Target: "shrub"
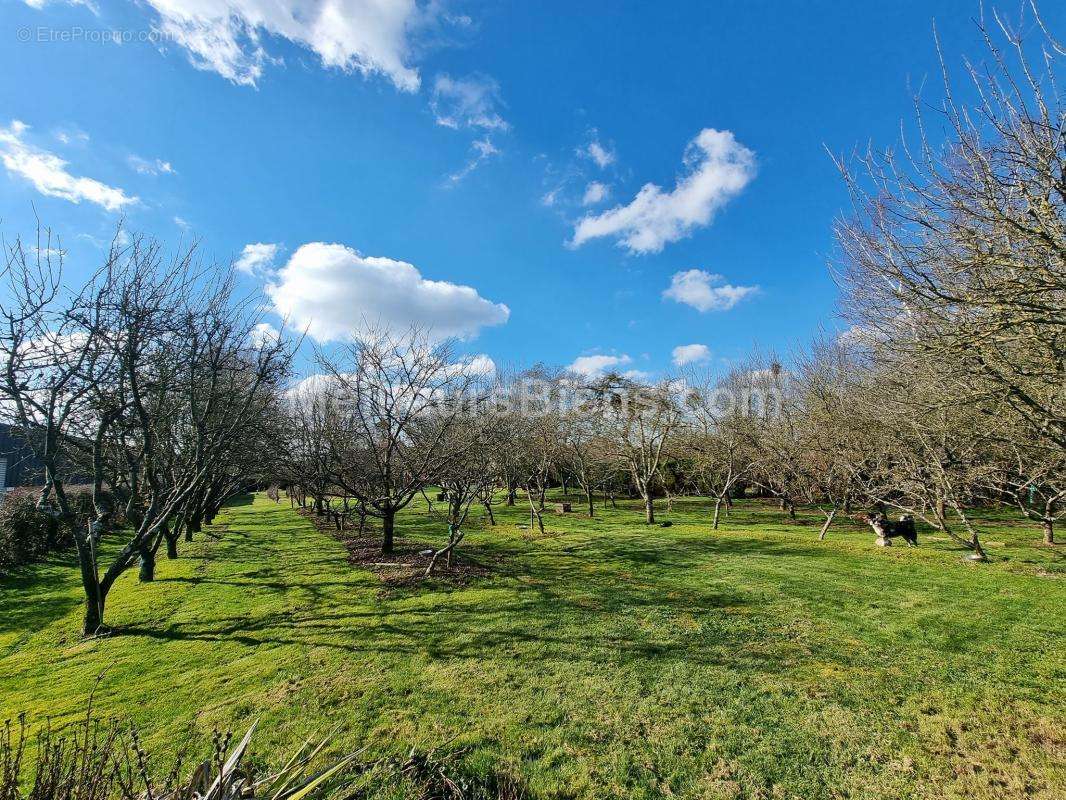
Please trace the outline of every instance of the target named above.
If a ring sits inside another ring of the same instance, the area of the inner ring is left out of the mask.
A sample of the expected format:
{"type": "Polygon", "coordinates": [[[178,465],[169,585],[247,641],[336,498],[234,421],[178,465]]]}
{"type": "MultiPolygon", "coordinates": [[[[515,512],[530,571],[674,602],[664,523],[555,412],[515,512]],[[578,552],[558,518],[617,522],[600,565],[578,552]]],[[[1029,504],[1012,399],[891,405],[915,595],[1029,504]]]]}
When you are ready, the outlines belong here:
{"type": "MultiPolygon", "coordinates": [[[[39,560],[49,553],[73,546],[73,530],[68,526],[61,524],[55,515],[36,507],[40,492],[40,487],[18,487],[10,490],[0,498],[0,573],[39,560]]],[[[75,527],[82,528],[87,525],[93,511],[91,491],[89,487],[76,486],[67,488],[67,494],[70,505],[75,514],[75,527]]]]}
{"type": "Polygon", "coordinates": [[[0,571],[5,571],[17,566],[37,560],[54,548],[60,541],[59,523],[53,516],[37,508],[36,503],[39,490],[24,488],[15,488],[6,493],[0,503],[0,571]]]}

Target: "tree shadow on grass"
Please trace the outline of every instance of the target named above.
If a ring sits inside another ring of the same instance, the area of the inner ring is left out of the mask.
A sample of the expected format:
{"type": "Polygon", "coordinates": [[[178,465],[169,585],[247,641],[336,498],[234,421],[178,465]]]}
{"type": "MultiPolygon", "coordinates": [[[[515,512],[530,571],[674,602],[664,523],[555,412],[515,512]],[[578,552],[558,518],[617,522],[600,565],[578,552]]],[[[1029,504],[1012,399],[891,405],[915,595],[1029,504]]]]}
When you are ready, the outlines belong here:
{"type": "Polygon", "coordinates": [[[48,626],[80,605],[82,601],[80,594],[73,592],[65,592],[65,576],[76,567],[76,561],[72,554],[58,554],[49,557],[44,561],[22,567],[0,578],[0,635],[20,631],[37,631],[48,626]]]}
{"type": "MultiPolygon", "coordinates": [[[[251,648],[272,647],[325,648],[356,654],[395,654],[445,660],[498,659],[503,652],[518,661],[588,662],[602,666],[679,663],[726,665],[742,657],[748,669],[773,674],[797,658],[796,648],[786,641],[752,651],[748,628],[724,624],[720,616],[734,614],[746,605],[744,590],[717,586],[668,586],[642,577],[649,568],[680,571],[726,546],[780,554],[782,543],[708,541],[686,551],[670,547],[665,539],[662,547],[633,548],[613,542],[592,541],[579,557],[562,549],[524,554],[532,563],[505,562],[499,572],[476,592],[430,584],[391,595],[387,601],[374,600],[372,581],[316,580],[296,569],[287,574],[283,568],[267,582],[266,588],[282,591],[307,590],[309,597],[290,608],[263,614],[252,609],[249,613],[178,622],[159,629],[133,625],[116,632],[124,636],[177,641],[231,642],[251,648]],[[681,616],[703,618],[706,626],[684,631],[671,621],[681,616]]],[[[228,578],[212,581],[256,589],[265,575],[247,583],[228,578]]]]}

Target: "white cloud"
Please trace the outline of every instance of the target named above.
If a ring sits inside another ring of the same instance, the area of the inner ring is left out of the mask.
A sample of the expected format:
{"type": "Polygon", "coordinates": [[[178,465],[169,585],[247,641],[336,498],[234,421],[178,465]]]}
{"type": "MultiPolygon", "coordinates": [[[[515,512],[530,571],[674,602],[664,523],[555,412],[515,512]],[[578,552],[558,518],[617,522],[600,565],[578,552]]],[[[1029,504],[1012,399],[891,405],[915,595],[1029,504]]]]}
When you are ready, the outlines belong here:
{"type": "Polygon", "coordinates": [[[572,362],[567,369],[571,372],[592,379],[601,377],[607,372],[628,364],[632,362],[632,358],[626,354],[618,355],[610,355],[598,354],[579,357],[572,362]]]}
{"type": "Polygon", "coordinates": [[[280,338],[280,331],[269,323],[261,322],[256,325],[251,331],[250,336],[252,343],[255,347],[260,347],[277,342],[280,338]]]}
{"type": "Polygon", "coordinates": [[[279,250],[279,245],[274,243],[251,243],[244,246],[240,255],[233,263],[233,268],[238,271],[250,275],[255,275],[260,273],[271,266],[279,250]]]}
{"type": "Polygon", "coordinates": [[[461,362],[469,374],[485,376],[490,376],[496,373],[497,369],[495,362],[492,358],[484,354],[479,354],[465,359],[461,362]]]}
{"type": "Polygon", "coordinates": [[[562,187],[557,187],[545,193],[541,198],[541,204],[546,207],[553,207],[556,203],[562,187]]]}
{"type": "Polygon", "coordinates": [[[710,359],[711,355],[710,348],[703,344],[694,343],[694,344],[676,346],[672,352],[672,358],[675,366],[683,366],[687,364],[704,362],[710,359]]]}
{"type": "Polygon", "coordinates": [[[318,342],[345,340],[370,327],[382,325],[399,330],[415,324],[430,329],[435,337],[473,337],[484,327],[506,323],[510,313],[508,306],[483,299],[473,287],[425,279],[413,264],[382,257],[368,257],[345,245],[316,242],[302,245],[265,288],[276,312],[298,329],[305,329],[318,342]]]}
{"type": "Polygon", "coordinates": [[[38,192],[48,196],[62,198],[74,203],[85,201],[97,204],[110,211],[117,211],[138,201],[136,197],[128,195],[120,188],[112,187],[94,179],[72,175],[68,170],[68,162],[48,151],[36,147],[23,140],[28,126],[15,119],[7,128],[0,128],[0,159],[9,173],[21,177],[33,185],[38,192]]]}
{"type": "Polygon", "coordinates": [[[884,339],[885,334],[871,327],[855,324],[837,334],[837,342],[844,347],[864,348],[872,346],[884,339]]]}
{"type": "Polygon", "coordinates": [[[471,147],[474,152],[470,160],[458,171],[448,176],[448,185],[456,185],[488,159],[501,152],[487,137],[472,142],[471,147]]]}
{"type": "Polygon", "coordinates": [[[187,230],[191,227],[189,222],[183,218],[179,216],[173,216],[173,223],[184,230],[187,230]]]}
{"type": "Polygon", "coordinates": [[[591,131],[591,138],[589,143],[585,147],[578,148],[577,153],[578,155],[589,159],[596,163],[599,168],[604,169],[614,163],[616,159],[616,153],[611,149],[600,142],[598,137],[598,133],[595,129],[591,131]]]}
{"type": "Polygon", "coordinates": [[[439,74],[434,81],[431,105],[437,124],[454,129],[467,127],[493,131],[505,131],[510,125],[501,117],[495,107],[500,103],[499,86],[495,80],[486,75],[473,75],[457,79],[445,74],[439,74]]]}
{"type": "Polygon", "coordinates": [[[587,215],[578,222],[570,245],[577,247],[590,240],[603,237],[615,237],[618,244],[633,253],[660,252],[665,245],[690,235],[695,228],[709,225],[715,213],[750,182],[755,172],[754,153],[738,143],[732,133],[708,128],[703,130],[687,147],[684,160],[688,173],[680,178],[672,191],[665,192],[656,184],[646,183],[629,204],[612,208],[598,215],[587,215]]]}
{"type": "Polygon", "coordinates": [[[234,83],[253,86],[260,80],[265,64],[278,62],[263,47],[269,36],[276,36],[313,51],[325,67],[371,75],[385,75],[400,90],[416,92],[421,81],[417,70],[409,65],[411,50],[409,35],[433,11],[421,9],[415,0],[145,0],[158,13],[158,28],[169,40],[185,48],[194,67],[215,72],[234,83]]]}
{"type": "Polygon", "coordinates": [[[57,128],[53,133],[54,138],[63,145],[80,144],[86,144],[90,139],[88,134],[76,127],[57,128]]]}
{"type": "Polygon", "coordinates": [[[41,260],[47,260],[56,259],[61,260],[66,258],[68,251],[62,248],[40,247],[34,247],[33,249],[41,260]]]}
{"type": "Polygon", "coordinates": [[[663,292],[662,296],[691,306],[702,312],[714,310],[729,310],[746,297],[758,291],[758,286],[739,286],[723,283],[723,276],[696,269],[676,273],[672,276],[671,285],[663,292]]]}
{"type": "Polygon", "coordinates": [[[458,375],[465,375],[471,378],[481,379],[493,377],[496,373],[497,367],[493,359],[485,354],[476,354],[476,355],[464,357],[454,364],[454,372],[458,375]]]}
{"type": "Polygon", "coordinates": [[[610,190],[608,186],[600,182],[594,181],[587,185],[582,201],[583,205],[587,206],[600,203],[608,197],[610,190]]]}
{"type": "Polygon", "coordinates": [[[341,385],[335,375],[316,373],[298,380],[283,393],[286,398],[296,404],[308,403],[317,398],[340,391],[341,385]]]}
{"type": "MultiPolygon", "coordinates": [[[[89,9],[92,13],[98,15],[99,13],[97,6],[92,0],[58,0],[66,5],[79,6],[84,6],[89,9]]],[[[44,8],[51,0],[24,0],[25,4],[30,7],[39,10],[44,8]]]]}
{"type": "Polygon", "coordinates": [[[176,172],[170,163],[159,159],[150,160],[131,154],[127,159],[128,165],[138,173],[144,175],[175,174],[176,172]]]}
{"type": "MultiPolygon", "coordinates": [[[[344,385],[337,375],[316,373],[297,380],[283,393],[289,400],[296,403],[307,403],[316,398],[344,392],[344,385]]],[[[497,367],[493,359],[484,353],[460,358],[446,369],[446,381],[455,378],[465,378],[476,383],[490,380],[495,376],[497,367]]],[[[343,377],[349,379],[353,376],[349,373],[342,373],[343,377]]],[[[461,379],[455,383],[463,383],[461,379]]]]}

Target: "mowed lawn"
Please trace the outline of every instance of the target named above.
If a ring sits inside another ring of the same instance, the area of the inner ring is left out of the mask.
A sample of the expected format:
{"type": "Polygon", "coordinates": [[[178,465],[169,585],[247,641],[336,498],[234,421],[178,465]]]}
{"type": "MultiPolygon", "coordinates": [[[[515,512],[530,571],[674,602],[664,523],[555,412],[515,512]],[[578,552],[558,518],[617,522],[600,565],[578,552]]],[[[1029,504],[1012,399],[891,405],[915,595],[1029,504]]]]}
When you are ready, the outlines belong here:
{"type": "MultiPolygon", "coordinates": [[[[874,547],[872,534],[849,521],[819,543],[817,511],[790,525],[773,505],[745,501],[712,533],[707,503],[682,499],[660,514],[672,527],[644,527],[637,507],[600,510],[593,521],[579,514],[548,517],[549,535],[532,537],[515,523],[528,520],[528,507],[499,508],[494,529],[478,518],[467,549],[494,571],[464,587],[387,588],[376,575],[348,566],[344,547],[282,504],[259,497],[234,504],[176,561],[160,560],[156,582],[138,586],[134,570],[114,589],[106,614],[117,635],[80,642],[80,590],[70,558],[55,559],[0,582],[0,715],[67,720],[80,713],[95,683],[98,709],[134,720],[151,743],[174,747],[194,726],[240,729],[260,717],[257,750],[268,761],[309,735],[338,729],[336,749],[366,747],[366,760],[418,750],[464,751],[456,762],[472,774],[502,769],[519,777],[530,797],[831,798],[1060,798],[1066,795],[1065,548],[1039,547],[1039,531],[1006,515],[984,525],[992,564],[969,564],[949,542],[923,534],[920,549],[874,547]]],[[[439,543],[445,526],[422,505],[403,514],[401,534],[439,543]]],[[[383,787],[370,796],[398,796],[383,787]]]]}

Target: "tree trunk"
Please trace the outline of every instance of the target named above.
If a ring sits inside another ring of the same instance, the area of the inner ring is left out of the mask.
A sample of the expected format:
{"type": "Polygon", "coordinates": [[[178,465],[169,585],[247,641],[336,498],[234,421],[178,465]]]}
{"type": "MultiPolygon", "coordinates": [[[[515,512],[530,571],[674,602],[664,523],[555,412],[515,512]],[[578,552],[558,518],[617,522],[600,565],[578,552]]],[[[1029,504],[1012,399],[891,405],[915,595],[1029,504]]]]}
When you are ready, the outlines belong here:
{"type": "Polygon", "coordinates": [[[588,516],[593,519],[594,516],[594,500],[592,491],[591,486],[586,486],[585,491],[588,508],[588,516]]]}
{"type": "Polygon", "coordinates": [[[394,533],[395,513],[394,509],[389,508],[384,512],[382,517],[383,525],[382,554],[391,554],[394,550],[394,533]]]}
{"type": "Polygon", "coordinates": [[[827,518],[820,531],[819,537],[819,541],[823,541],[825,538],[828,530],[837,512],[835,508],[827,513],[827,518]]]}
{"type": "Polygon", "coordinates": [[[1055,545],[1054,530],[1054,522],[1050,519],[1045,519],[1043,522],[1043,542],[1047,545],[1055,545]]]}
{"type": "Polygon", "coordinates": [[[532,536],[534,520],[542,536],[545,534],[542,512],[538,509],[534,499],[533,493],[527,486],[527,497],[530,507],[530,533],[532,536]]]}
{"type": "Polygon", "coordinates": [[[506,505],[511,506],[515,506],[516,499],[517,487],[513,485],[508,485],[506,505]]]}
{"type": "Polygon", "coordinates": [[[654,508],[653,498],[649,492],[645,497],[645,502],[646,524],[650,525],[655,523],[654,508]]]}
{"type": "Polygon", "coordinates": [[[720,511],[723,501],[724,500],[720,497],[716,499],[713,518],[712,529],[717,531],[719,527],[719,521],[720,511]]]}
{"type": "Polygon", "coordinates": [[[105,595],[100,586],[98,574],[91,549],[79,547],[79,557],[83,589],[85,597],[85,611],[83,625],[83,636],[93,636],[103,627],[105,595]]]}
{"type": "Polygon", "coordinates": [[[202,530],[202,512],[198,511],[186,521],[185,540],[189,542],[193,541],[193,534],[202,530]]]}
{"type": "Polygon", "coordinates": [[[146,543],[139,550],[139,560],[140,566],[138,576],[139,582],[150,582],[154,580],[154,575],[156,562],[154,549],[150,545],[146,543]]]}
{"type": "Polygon", "coordinates": [[[484,506],[488,515],[490,524],[491,526],[495,526],[496,524],[493,511],[492,506],[490,501],[484,502],[484,506]]]}
{"type": "Polygon", "coordinates": [[[166,550],[167,558],[172,560],[178,558],[178,551],[177,547],[178,537],[176,532],[167,534],[165,538],[166,544],[166,550]]]}
{"type": "Polygon", "coordinates": [[[98,633],[103,626],[104,600],[103,596],[97,597],[95,591],[93,596],[86,595],[85,612],[83,626],[83,636],[92,636],[98,633]]]}

